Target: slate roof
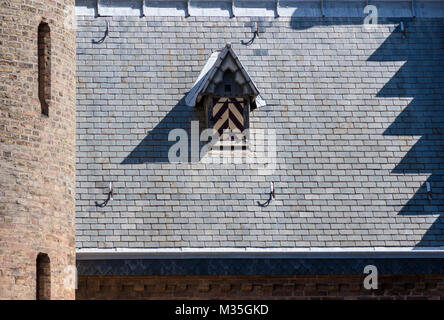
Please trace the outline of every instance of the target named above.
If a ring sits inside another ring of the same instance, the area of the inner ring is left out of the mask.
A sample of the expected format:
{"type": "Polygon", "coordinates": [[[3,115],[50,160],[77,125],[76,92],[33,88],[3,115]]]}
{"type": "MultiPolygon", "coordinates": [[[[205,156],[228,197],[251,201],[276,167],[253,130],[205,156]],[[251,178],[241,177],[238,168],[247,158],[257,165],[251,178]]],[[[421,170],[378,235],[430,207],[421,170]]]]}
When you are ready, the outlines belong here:
{"type": "Polygon", "coordinates": [[[396,21],[381,21],[377,31],[366,31],[359,20],[343,19],[244,18],[172,17],[126,17],[98,18],[81,16],[78,20],[77,43],[77,230],[77,248],[182,248],[247,247],[276,248],[307,247],[444,246],[444,161],[443,156],[444,102],[444,23],[442,19],[404,20],[408,36],[404,39],[396,21]],[[249,164],[168,163],[167,153],[173,142],[167,140],[170,130],[180,128],[191,131],[190,121],[202,119],[200,111],[185,104],[184,99],[213,51],[221,48],[230,43],[268,105],[250,112],[250,127],[276,130],[277,145],[276,170],[270,175],[261,175],[249,164]],[[263,33],[250,47],[240,43],[251,39],[257,21],[263,33]],[[114,187],[114,199],[103,208],[97,205],[106,199],[110,180],[114,187]],[[267,206],[263,206],[269,197],[270,182],[274,182],[277,198],[267,206]],[[109,36],[100,45],[92,42],[103,37],[106,19],[110,20],[109,36]],[[433,197],[429,199],[425,186],[426,180],[431,183],[433,197]]]}

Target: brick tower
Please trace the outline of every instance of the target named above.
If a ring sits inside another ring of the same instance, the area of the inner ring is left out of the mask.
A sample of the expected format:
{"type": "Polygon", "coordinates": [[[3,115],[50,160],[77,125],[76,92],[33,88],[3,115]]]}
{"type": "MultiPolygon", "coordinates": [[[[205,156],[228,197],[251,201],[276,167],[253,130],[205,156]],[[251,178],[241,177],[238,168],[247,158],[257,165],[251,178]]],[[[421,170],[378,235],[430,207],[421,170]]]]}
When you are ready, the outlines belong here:
{"type": "Polygon", "coordinates": [[[75,53],[74,0],[3,0],[0,4],[0,299],[73,299],[76,293],[70,279],[75,261],[75,53]]]}

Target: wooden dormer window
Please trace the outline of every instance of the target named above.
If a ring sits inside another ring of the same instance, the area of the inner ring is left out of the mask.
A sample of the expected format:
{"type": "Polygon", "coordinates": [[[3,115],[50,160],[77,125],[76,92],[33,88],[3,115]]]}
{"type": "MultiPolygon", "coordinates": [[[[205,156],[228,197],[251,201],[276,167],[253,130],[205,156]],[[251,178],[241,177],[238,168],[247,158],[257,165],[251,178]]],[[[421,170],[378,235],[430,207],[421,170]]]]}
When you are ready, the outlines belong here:
{"type": "Polygon", "coordinates": [[[213,149],[232,150],[247,149],[247,138],[245,132],[249,124],[249,95],[244,95],[242,86],[235,81],[235,74],[231,69],[227,69],[223,74],[222,81],[215,86],[215,90],[207,95],[206,104],[205,104],[207,115],[207,128],[213,128],[218,133],[219,139],[213,146],[213,149]]]}
{"type": "Polygon", "coordinates": [[[218,141],[212,141],[213,149],[232,150],[247,149],[248,145],[248,137],[245,130],[249,128],[249,116],[252,109],[265,105],[264,101],[260,98],[258,90],[229,44],[227,44],[223,50],[212,54],[204,67],[195,84],[185,99],[187,105],[192,106],[201,105],[205,108],[206,122],[206,128],[213,128],[218,134],[218,141]]]}
{"type": "Polygon", "coordinates": [[[244,131],[247,127],[248,123],[247,119],[248,117],[246,110],[248,110],[248,100],[241,97],[213,97],[211,102],[212,106],[211,114],[212,114],[211,124],[208,125],[213,128],[218,132],[219,140],[213,147],[213,149],[233,150],[240,149],[246,149],[246,142],[247,138],[244,131]]]}

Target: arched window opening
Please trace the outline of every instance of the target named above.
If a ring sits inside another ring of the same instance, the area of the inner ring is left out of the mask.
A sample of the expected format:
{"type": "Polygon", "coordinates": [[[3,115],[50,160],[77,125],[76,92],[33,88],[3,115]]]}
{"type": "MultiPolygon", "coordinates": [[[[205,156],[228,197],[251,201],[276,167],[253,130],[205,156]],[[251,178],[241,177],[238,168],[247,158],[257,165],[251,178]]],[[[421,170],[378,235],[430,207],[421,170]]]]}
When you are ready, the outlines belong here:
{"type": "Polygon", "coordinates": [[[51,65],[51,52],[50,33],[50,29],[48,24],[44,22],[41,22],[38,28],[38,91],[42,114],[48,116],[49,114],[49,108],[48,104],[50,99],[51,65]]]}
{"type": "Polygon", "coordinates": [[[51,279],[50,260],[48,255],[43,253],[39,253],[36,260],[36,300],[50,300],[51,283],[51,279]]]}

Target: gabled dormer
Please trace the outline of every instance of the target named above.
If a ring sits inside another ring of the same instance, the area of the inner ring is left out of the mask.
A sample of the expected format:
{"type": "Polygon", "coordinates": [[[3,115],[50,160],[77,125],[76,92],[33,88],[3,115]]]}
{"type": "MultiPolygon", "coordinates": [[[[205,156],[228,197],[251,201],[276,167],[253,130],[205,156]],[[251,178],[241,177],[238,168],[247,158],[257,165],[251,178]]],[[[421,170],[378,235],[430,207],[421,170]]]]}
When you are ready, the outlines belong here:
{"type": "Polygon", "coordinates": [[[199,76],[193,87],[187,95],[185,101],[188,106],[201,106],[205,109],[206,121],[206,127],[215,129],[218,133],[219,137],[219,142],[215,145],[218,147],[223,147],[228,145],[230,149],[246,149],[246,136],[244,131],[249,128],[249,119],[250,111],[258,107],[264,106],[266,104],[260,96],[259,91],[233,50],[230,44],[227,44],[222,51],[214,52],[210,57],[199,76]]]}
{"type": "Polygon", "coordinates": [[[260,96],[259,91],[232,48],[231,44],[227,44],[223,50],[212,53],[202,70],[192,88],[186,96],[185,101],[188,106],[194,106],[201,101],[201,98],[206,95],[225,95],[227,90],[231,89],[230,94],[235,94],[250,98],[252,109],[264,106],[265,102],[260,96]]]}

